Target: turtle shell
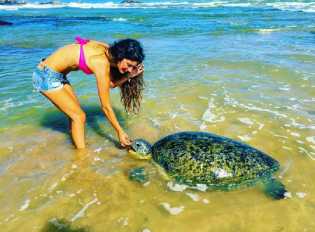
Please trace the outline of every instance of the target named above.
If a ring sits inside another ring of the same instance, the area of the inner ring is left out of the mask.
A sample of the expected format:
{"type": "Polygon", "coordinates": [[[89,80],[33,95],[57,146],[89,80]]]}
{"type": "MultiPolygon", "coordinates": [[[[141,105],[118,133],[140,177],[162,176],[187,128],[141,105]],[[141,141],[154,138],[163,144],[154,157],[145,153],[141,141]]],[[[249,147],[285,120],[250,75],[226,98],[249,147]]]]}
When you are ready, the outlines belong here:
{"type": "Polygon", "coordinates": [[[271,157],[264,153],[250,146],[228,138],[204,132],[179,132],[181,133],[172,134],[163,138],[154,144],[152,148],[152,157],[154,161],[164,168],[168,175],[178,183],[194,186],[200,184],[204,184],[209,187],[223,189],[232,189],[240,187],[244,185],[252,185],[262,179],[271,178],[273,173],[279,169],[279,163],[271,157]]]}

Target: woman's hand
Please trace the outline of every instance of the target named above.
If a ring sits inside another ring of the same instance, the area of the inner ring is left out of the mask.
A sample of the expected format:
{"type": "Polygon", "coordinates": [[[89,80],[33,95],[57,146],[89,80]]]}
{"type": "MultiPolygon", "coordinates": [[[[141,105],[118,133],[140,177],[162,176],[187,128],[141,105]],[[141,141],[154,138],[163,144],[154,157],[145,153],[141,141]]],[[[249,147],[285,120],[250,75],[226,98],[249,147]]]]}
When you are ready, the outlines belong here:
{"type": "Polygon", "coordinates": [[[144,72],[144,65],[141,63],[137,65],[136,68],[133,69],[132,72],[128,73],[128,78],[130,78],[128,79],[133,78],[139,75],[144,72]]]}
{"type": "Polygon", "coordinates": [[[123,147],[130,146],[132,143],[128,135],[124,132],[120,132],[118,135],[120,142],[121,146],[123,147]]]}

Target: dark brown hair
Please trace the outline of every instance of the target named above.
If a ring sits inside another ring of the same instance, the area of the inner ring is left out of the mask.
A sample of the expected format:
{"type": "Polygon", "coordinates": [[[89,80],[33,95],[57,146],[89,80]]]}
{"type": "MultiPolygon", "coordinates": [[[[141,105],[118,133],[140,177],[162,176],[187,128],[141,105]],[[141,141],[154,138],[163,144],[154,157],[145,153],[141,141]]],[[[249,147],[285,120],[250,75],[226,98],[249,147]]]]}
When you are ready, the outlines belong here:
{"type": "MultiPolygon", "coordinates": [[[[126,111],[130,113],[137,113],[139,112],[144,88],[144,84],[143,73],[138,76],[130,79],[124,83],[120,86],[121,92],[121,101],[124,106],[126,111]]],[[[114,61],[118,62],[124,59],[128,59],[140,63],[142,63],[145,57],[142,46],[137,40],[131,39],[125,39],[115,42],[110,46],[109,51],[114,61]]],[[[114,79],[118,80],[124,76],[119,73],[115,68],[111,72],[114,79]]]]}
{"type": "MultiPolygon", "coordinates": [[[[144,81],[143,74],[141,74],[137,76],[132,78],[125,82],[120,86],[119,85],[121,92],[120,90],[121,101],[124,106],[125,110],[130,113],[135,113],[135,114],[139,112],[144,88],[144,81]]],[[[127,75],[122,75],[118,70],[117,68],[111,68],[111,75],[114,81],[116,81],[120,79],[125,77],[127,75]]]]}
{"type": "Polygon", "coordinates": [[[124,83],[120,86],[121,92],[121,101],[124,106],[126,111],[130,113],[135,113],[135,114],[139,112],[143,95],[144,85],[144,81],[143,74],[140,74],[140,75],[131,79],[130,79],[124,83]]]}

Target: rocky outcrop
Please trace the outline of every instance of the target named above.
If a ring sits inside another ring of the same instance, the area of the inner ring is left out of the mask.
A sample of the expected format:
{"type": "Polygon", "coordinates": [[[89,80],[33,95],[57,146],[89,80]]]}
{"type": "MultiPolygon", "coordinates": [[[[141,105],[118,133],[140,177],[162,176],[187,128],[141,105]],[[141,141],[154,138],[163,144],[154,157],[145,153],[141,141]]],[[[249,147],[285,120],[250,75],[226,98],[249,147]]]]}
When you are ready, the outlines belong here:
{"type": "Polygon", "coordinates": [[[119,3],[124,4],[128,4],[141,3],[140,1],[134,0],[124,0],[119,3]]]}
{"type": "Polygon", "coordinates": [[[14,0],[0,0],[0,5],[18,5],[25,4],[25,2],[14,0]]]}
{"type": "Polygon", "coordinates": [[[5,21],[0,20],[0,26],[8,26],[13,24],[13,23],[5,21]]]}

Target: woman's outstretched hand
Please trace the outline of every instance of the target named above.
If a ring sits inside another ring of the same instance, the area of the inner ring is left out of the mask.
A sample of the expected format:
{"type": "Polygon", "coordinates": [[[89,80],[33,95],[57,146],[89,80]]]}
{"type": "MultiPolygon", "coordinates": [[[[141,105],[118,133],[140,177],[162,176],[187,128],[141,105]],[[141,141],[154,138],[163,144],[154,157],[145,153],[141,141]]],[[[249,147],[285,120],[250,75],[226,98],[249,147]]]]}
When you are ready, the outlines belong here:
{"type": "Polygon", "coordinates": [[[126,147],[131,145],[132,143],[129,137],[125,132],[120,132],[122,133],[118,133],[120,134],[118,135],[121,146],[125,148],[126,147]]]}
{"type": "Polygon", "coordinates": [[[133,78],[139,75],[144,72],[144,65],[141,63],[137,65],[137,67],[132,70],[133,71],[128,74],[128,78],[133,78]]]}

